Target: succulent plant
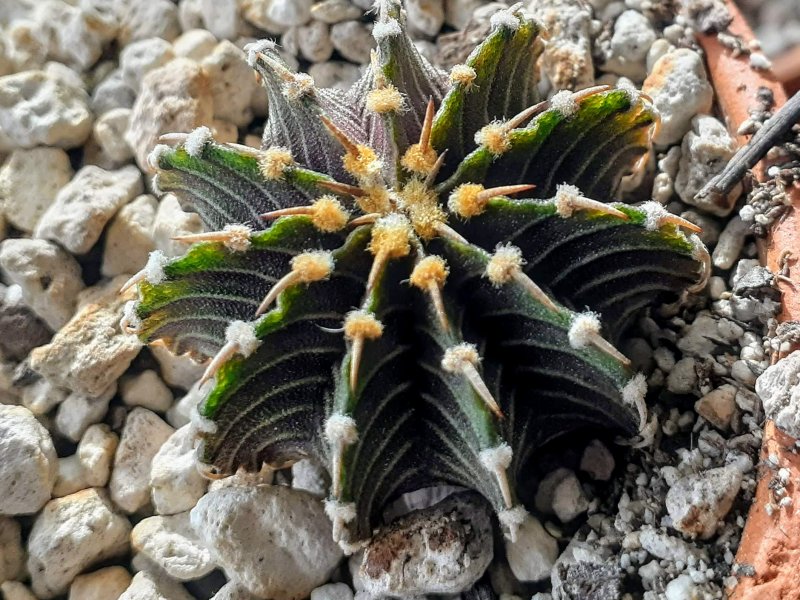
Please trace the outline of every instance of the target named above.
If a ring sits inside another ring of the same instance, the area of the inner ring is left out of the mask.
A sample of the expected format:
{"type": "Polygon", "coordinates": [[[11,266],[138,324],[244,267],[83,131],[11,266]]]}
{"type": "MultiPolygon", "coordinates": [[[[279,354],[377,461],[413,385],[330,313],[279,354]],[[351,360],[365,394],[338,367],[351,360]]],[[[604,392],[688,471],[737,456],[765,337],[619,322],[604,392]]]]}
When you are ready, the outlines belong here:
{"type": "Polygon", "coordinates": [[[444,74],[422,57],[406,34],[403,9],[397,0],[378,0],[373,34],[378,44],[365,75],[348,91],[316,88],[310,76],[290,71],[269,41],[250,45],[247,56],[267,91],[270,111],[261,149],[214,141],[208,128],[167,136],[149,157],[158,190],[176,193],[185,209],[199,213],[207,232],[182,237],[194,244],[182,258],[169,259],[157,251],[127,287],[138,284],[139,298],[127,306],[124,325],[147,342],[161,341],[173,351],[210,359],[204,378],[209,392],[198,409],[199,461],[211,477],[268,466],[280,468],[306,456],[326,465],[332,481],[326,507],[334,525],[334,537],[349,550],[369,539],[387,502],[404,492],[444,482],[476,489],[492,504],[507,535],[512,536],[525,514],[516,491],[539,447],[559,435],[593,426],[632,439],[647,422],[644,378],[615,347],[627,324],[645,307],[672,300],[705,282],[709,257],[691,224],[650,201],[638,206],[615,202],[622,179],[646,159],[658,118],[648,98],[632,88],[560,91],[545,102],[537,98],[537,61],[543,45],[541,26],[516,6],[493,15],[491,32],[464,63],[444,74]]]}

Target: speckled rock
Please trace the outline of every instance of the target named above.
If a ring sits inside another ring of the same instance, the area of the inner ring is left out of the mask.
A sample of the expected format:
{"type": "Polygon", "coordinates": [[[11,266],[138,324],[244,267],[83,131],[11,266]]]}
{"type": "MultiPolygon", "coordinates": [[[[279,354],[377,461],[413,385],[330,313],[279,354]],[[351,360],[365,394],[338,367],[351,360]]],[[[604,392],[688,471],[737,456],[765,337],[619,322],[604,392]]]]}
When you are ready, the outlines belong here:
{"type": "Polygon", "coordinates": [[[175,430],[154,413],[138,406],[128,414],[115,457],[109,488],[112,498],[121,509],[129,513],[135,512],[147,505],[150,499],[150,490],[149,485],[151,461],[163,444],[175,430]]]}
{"type": "Polygon", "coordinates": [[[171,577],[181,581],[186,581],[198,579],[210,573],[215,567],[209,551],[198,543],[189,521],[189,512],[167,516],[153,516],[142,520],[134,527],[131,536],[131,542],[134,549],[144,555],[171,577]]]}
{"type": "Polygon", "coordinates": [[[677,142],[690,130],[692,118],[697,114],[710,112],[713,99],[713,91],[708,79],[702,59],[695,51],[686,48],[682,48],[664,55],[656,61],[652,71],[644,81],[642,90],[653,98],[654,104],[661,116],[661,126],[654,140],[657,144],[664,146],[677,142]]]}
{"type": "Polygon", "coordinates": [[[759,376],[756,382],[756,390],[763,404],[767,417],[773,420],[778,428],[795,438],[800,438],[800,351],[795,351],[774,365],[766,369],[763,374],[759,376]]]}
{"type": "Polygon", "coordinates": [[[230,42],[225,40],[218,44],[210,54],[202,60],[202,66],[210,81],[214,107],[214,117],[231,123],[237,126],[246,126],[253,118],[251,107],[251,98],[255,90],[260,89],[255,77],[255,71],[248,65],[244,52],[230,42]]]}
{"type": "Polygon", "coordinates": [[[107,171],[95,166],[87,166],[78,171],[70,182],[60,190],[54,202],[42,216],[35,230],[35,237],[54,240],[74,254],[85,254],[97,242],[106,224],[117,211],[135,197],[143,192],[143,184],[140,172],[134,166],[130,165],[117,170],[107,171]]]}
{"type": "Polygon", "coordinates": [[[57,497],[62,497],[90,487],[105,487],[109,480],[113,458],[119,441],[118,437],[106,424],[94,424],[87,429],[82,438],[74,455],[58,459],[58,475],[52,494],[57,497]]]}
{"type": "Polygon", "coordinates": [[[144,570],[135,575],[127,589],[119,596],[118,600],[192,600],[192,596],[177,582],[161,574],[152,571],[144,570]]]}
{"type": "Polygon", "coordinates": [[[369,61],[371,51],[375,46],[375,41],[372,36],[370,31],[365,24],[358,21],[344,21],[331,26],[331,40],[335,49],[346,59],[357,64],[363,64],[369,61]]]}
{"type": "Polygon", "coordinates": [[[354,559],[354,583],[356,590],[365,592],[372,596],[414,596],[428,594],[452,594],[468,588],[481,577],[493,557],[491,519],[488,507],[475,493],[454,494],[434,506],[410,513],[378,531],[365,549],[360,559],[354,559]]]}
{"type": "Polygon", "coordinates": [[[74,442],[80,441],[90,426],[101,422],[107,413],[110,400],[117,393],[117,383],[113,382],[102,392],[96,396],[89,396],[76,392],[71,392],[59,406],[55,418],[56,429],[64,436],[74,442]]]}
{"type": "Polygon", "coordinates": [[[64,593],[77,575],[92,565],[107,559],[127,553],[129,535],[131,528],[127,519],[118,513],[103,489],[92,488],[49,502],[35,520],[28,542],[28,569],[31,575],[33,590],[39,598],[50,598],[64,593]]]}
{"type": "Polygon", "coordinates": [[[672,520],[673,527],[688,537],[695,538],[708,539],[716,532],[718,524],[728,513],[740,489],[742,481],[742,472],[733,465],[711,469],[679,479],[669,490],[666,497],[666,508],[672,520]]]}
{"type": "Polygon", "coordinates": [[[168,0],[149,0],[145,2],[123,2],[115,3],[120,21],[120,29],[118,35],[118,40],[121,46],[126,46],[134,41],[154,37],[172,40],[180,34],[180,27],[178,21],[176,4],[168,0]]]}
{"type": "Polygon", "coordinates": [[[508,564],[515,577],[521,581],[538,581],[548,578],[558,556],[558,542],[544,528],[536,517],[527,514],[517,532],[515,541],[504,539],[508,564]]]}
{"type": "Polygon", "coordinates": [[[120,566],[110,566],[76,577],[70,587],[69,594],[69,600],[116,600],[124,592],[131,582],[131,576],[125,568],[120,566]]]}
{"type": "Polygon", "coordinates": [[[200,475],[197,469],[194,447],[194,433],[191,425],[185,425],[173,433],[163,444],[153,458],[150,474],[151,497],[156,511],[160,514],[173,514],[190,510],[205,493],[208,487],[208,481],[200,475]]]}
{"type": "Polygon", "coordinates": [[[73,172],[68,155],[62,149],[41,147],[28,150],[15,150],[0,170],[0,201],[4,201],[5,205],[4,211],[9,223],[24,232],[29,233],[33,231],[40,218],[55,199],[58,191],[72,179],[73,172]]]}
{"type": "Polygon", "coordinates": [[[104,276],[111,277],[123,274],[131,274],[137,272],[146,262],[151,251],[155,249],[155,244],[153,238],[153,229],[159,205],[157,200],[152,195],[141,195],[121,208],[111,221],[106,232],[101,272],[104,276]]]}
{"type": "Polygon", "coordinates": [[[83,306],[67,324],[55,335],[50,343],[34,350],[30,356],[31,367],[38,372],[60,386],[90,397],[97,397],[109,388],[127,368],[142,346],[138,339],[121,331],[119,323],[122,316],[122,309],[128,297],[117,292],[125,280],[124,276],[112,280],[106,284],[87,291],[82,298],[83,306]]]}
{"type": "Polygon", "coordinates": [[[126,133],[125,138],[133,150],[138,165],[146,172],[152,170],[147,163],[147,156],[156,144],[160,135],[170,132],[189,132],[203,124],[211,124],[213,117],[213,95],[211,89],[211,82],[204,70],[196,62],[182,58],[177,58],[169,63],[148,73],[143,79],[140,93],[134,105],[129,128],[126,133]]]}
{"type": "Polygon", "coordinates": [[[331,524],[319,499],[309,494],[286,487],[261,485],[253,487],[232,486],[212,491],[205,495],[191,512],[191,521],[196,534],[209,549],[216,562],[221,565],[230,576],[254,594],[276,600],[299,600],[308,596],[312,589],[327,581],[342,557],[342,552],[332,539],[331,524]],[[288,521],[293,524],[291,531],[284,526],[288,521]]]}
{"type": "Polygon", "coordinates": [[[81,145],[89,136],[92,126],[92,115],[88,107],[88,97],[84,90],[66,84],[61,80],[42,71],[33,70],[0,77],[0,153],[20,148],[30,148],[39,145],[73,148],[81,145]]]}
{"type": "Polygon", "coordinates": [[[50,498],[57,474],[57,457],[50,435],[29,410],[23,407],[6,405],[0,405],[0,454],[3,458],[0,462],[0,489],[4,490],[0,496],[0,514],[10,515],[36,513],[50,498]]]}

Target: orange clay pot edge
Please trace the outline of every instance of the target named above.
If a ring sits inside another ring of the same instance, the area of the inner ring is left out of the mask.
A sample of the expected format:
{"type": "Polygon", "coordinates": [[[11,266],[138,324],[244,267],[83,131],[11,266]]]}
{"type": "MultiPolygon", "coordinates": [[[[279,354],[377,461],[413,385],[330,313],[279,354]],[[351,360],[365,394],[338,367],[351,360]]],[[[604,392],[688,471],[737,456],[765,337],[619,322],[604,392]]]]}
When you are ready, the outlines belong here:
{"type": "MultiPolygon", "coordinates": [[[[756,495],[749,513],[736,559],[736,564],[752,566],[756,571],[753,577],[740,576],[738,585],[729,593],[733,600],[784,600],[800,598],[800,514],[800,490],[795,483],[786,487],[793,502],[789,508],[777,508],[770,517],[765,505],[775,502],[769,484],[775,473],[767,467],[761,467],[756,495]]],[[[756,92],[761,85],[773,90],[776,106],[782,106],[787,98],[784,90],[771,74],[752,69],[746,56],[734,58],[729,50],[721,45],[715,35],[703,35],[698,38],[705,52],[709,73],[715,89],[717,102],[734,136],[740,124],[749,116],[748,109],[756,105],[756,92]]],[[[773,273],[778,271],[781,258],[785,250],[793,249],[796,254],[800,253],[800,189],[794,188],[791,192],[792,210],[774,226],[765,245],[764,260],[773,273]]],[[[789,468],[792,482],[800,481],[800,456],[789,452],[795,440],[784,434],[769,420],[765,426],[761,453],[762,463],[770,455],[777,456],[779,467],[789,468]]],[[[800,320],[800,295],[796,289],[782,282],[781,287],[783,308],[780,320],[800,320]]],[[[729,29],[747,43],[754,38],[752,32],[732,0],[725,0],[734,19],[729,29]]],[[[755,169],[757,177],[762,178],[768,165],[761,163],[755,169]]],[[[789,262],[791,277],[797,278],[795,263],[789,262]]],[[[737,136],[741,144],[747,139],[737,136]]]]}

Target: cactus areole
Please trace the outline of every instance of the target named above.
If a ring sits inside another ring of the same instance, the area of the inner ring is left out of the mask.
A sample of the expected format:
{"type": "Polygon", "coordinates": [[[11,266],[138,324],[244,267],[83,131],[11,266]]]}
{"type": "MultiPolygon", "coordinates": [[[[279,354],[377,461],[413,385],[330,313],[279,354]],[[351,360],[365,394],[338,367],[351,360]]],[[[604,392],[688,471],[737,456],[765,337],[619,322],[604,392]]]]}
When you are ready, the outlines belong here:
{"type": "Polygon", "coordinates": [[[210,359],[204,379],[206,396],[197,411],[198,460],[209,476],[288,465],[306,456],[326,466],[332,480],[326,505],[337,541],[351,551],[369,539],[387,503],[401,493],[444,482],[476,489],[491,503],[506,534],[512,537],[525,514],[516,490],[536,450],[553,438],[585,426],[603,428],[636,442],[647,429],[644,378],[614,346],[627,324],[645,307],[672,301],[706,282],[709,254],[693,232],[699,229],[649,201],[638,207],[612,201],[623,178],[647,158],[658,119],[647,97],[630,88],[561,91],[545,102],[537,98],[537,61],[543,45],[541,26],[516,6],[493,15],[491,32],[464,63],[445,73],[425,61],[407,36],[403,9],[397,0],[379,0],[373,33],[377,46],[365,75],[347,92],[316,87],[310,76],[289,71],[270,41],[250,45],[248,58],[266,87],[270,111],[261,149],[216,142],[207,128],[166,136],[150,157],[158,191],[175,193],[186,210],[198,212],[208,232],[185,236],[194,245],[180,258],[168,259],[157,251],[127,286],[138,285],[139,299],[128,306],[123,325],[149,343],[159,340],[175,352],[210,359]]]}

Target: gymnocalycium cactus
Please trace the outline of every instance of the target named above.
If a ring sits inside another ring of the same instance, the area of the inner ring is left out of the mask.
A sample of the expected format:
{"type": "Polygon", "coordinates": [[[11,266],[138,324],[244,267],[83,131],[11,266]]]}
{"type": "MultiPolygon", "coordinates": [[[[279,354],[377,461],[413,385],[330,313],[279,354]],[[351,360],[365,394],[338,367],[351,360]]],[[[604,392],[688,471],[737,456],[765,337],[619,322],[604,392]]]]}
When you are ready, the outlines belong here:
{"type": "Polygon", "coordinates": [[[540,26],[516,6],[493,15],[491,33],[466,61],[446,74],[427,63],[408,38],[399,0],[378,0],[373,34],[378,45],[366,74],[347,92],[316,88],[310,76],[289,71],[271,42],[250,45],[248,58],[267,88],[270,114],[261,149],[215,142],[207,128],[166,136],[150,157],[158,190],[175,192],[186,209],[199,213],[208,232],[182,238],[195,244],[183,257],[169,260],[157,251],[129,284],[138,284],[139,299],[126,310],[125,326],[147,342],[161,340],[173,351],[211,359],[203,380],[215,380],[199,410],[199,460],[211,476],[285,465],[308,456],[327,466],[332,482],[326,508],[334,524],[334,537],[347,549],[368,540],[387,502],[400,493],[445,481],[477,490],[492,504],[510,536],[525,515],[515,489],[535,450],[548,440],[582,426],[602,427],[632,438],[646,425],[645,382],[613,344],[641,308],[674,299],[686,290],[703,285],[709,257],[691,224],[650,201],[638,207],[610,202],[622,181],[647,155],[657,118],[648,98],[631,89],[592,88],[575,93],[565,91],[537,104],[537,60],[542,47],[540,26]]]}

